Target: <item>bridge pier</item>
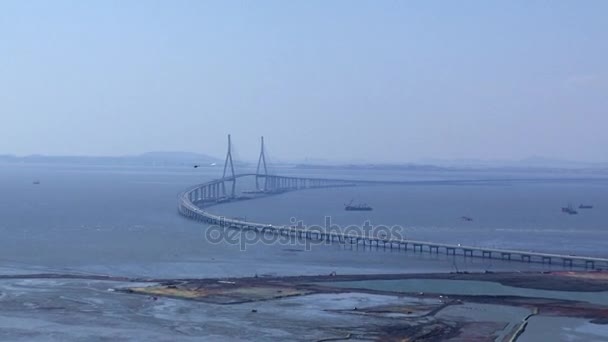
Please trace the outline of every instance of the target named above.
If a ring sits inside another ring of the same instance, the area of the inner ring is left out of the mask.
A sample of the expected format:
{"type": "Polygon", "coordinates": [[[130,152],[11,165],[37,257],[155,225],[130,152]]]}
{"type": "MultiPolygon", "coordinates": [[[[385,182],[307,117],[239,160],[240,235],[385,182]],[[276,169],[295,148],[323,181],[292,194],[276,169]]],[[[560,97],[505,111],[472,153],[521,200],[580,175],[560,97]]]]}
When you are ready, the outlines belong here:
{"type": "Polygon", "coordinates": [[[546,261],[548,264],[552,264],[552,259],[551,257],[543,256],[542,255],[541,261],[542,259],[542,264],[545,264],[546,261]]]}
{"type": "Polygon", "coordinates": [[[446,247],[446,255],[450,255],[448,254],[455,255],[456,253],[456,249],[451,247],[446,247]]]}
{"type": "Polygon", "coordinates": [[[471,249],[463,249],[463,252],[465,257],[468,256],[473,257],[473,250],[471,249]]]}
{"type": "Polygon", "coordinates": [[[504,252],[502,253],[501,254],[501,259],[503,259],[504,260],[506,256],[507,260],[511,260],[511,253],[508,253],[504,252]]]}
{"type": "Polygon", "coordinates": [[[585,268],[595,269],[595,262],[592,260],[586,260],[585,263],[585,268]]]}
{"type": "Polygon", "coordinates": [[[531,261],[531,257],[530,255],[522,254],[521,257],[521,261],[524,262],[524,261],[530,263],[531,261]]]}
{"type": "Polygon", "coordinates": [[[486,256],[491,259],[492,257],[492,252],[490,251],[482,251],[482,258],[485,258],[486,256]]]}

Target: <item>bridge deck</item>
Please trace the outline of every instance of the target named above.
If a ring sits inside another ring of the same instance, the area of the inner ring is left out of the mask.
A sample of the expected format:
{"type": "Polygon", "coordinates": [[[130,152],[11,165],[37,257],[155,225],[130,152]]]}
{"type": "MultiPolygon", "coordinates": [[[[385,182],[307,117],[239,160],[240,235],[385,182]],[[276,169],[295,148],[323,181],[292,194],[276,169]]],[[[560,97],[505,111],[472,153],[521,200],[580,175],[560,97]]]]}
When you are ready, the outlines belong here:
{"type": "MultiPolygon", "coordinates": [[[[404,239],[398,239],[389,237],[367,236],[337,232],[326,232],[319,230],[298,228],[290,226],[275,226],[268,224],[252,222],[215,215],[204,210],[195,204],[193,200],[200,189],[211,186],[215,186],[226,181],[231,181],[237,178],[248,176],[269,177],[264,175],[252,174],[241,174],[234,177],[210,181],[196,186],[180,194],[178,201],[179,212],[187,217],[223,226],[241,229],[247,229],[278,234],[287,234],[311,239],[333,241],[344,243],[360,243],[379,246],[381,244],[385,247],[403,249],[407,250],[408,246],[412,246],[414,251],[423,251],[439,253],[439,249],[443,249],[446,254],[485,258],[506,259],[515,261],[549,263],[560,259],[565,266],[578,266],[595,269],[601,266],[608,267],[608,258],[593,257],[517,250],[480,247],[404,239]],[[517,255],[520,259],[511,259],[517,255]]],[[[347,183],[354,183],[359,181],[286,177],[290,179],[304,179],[330,183],[340,187],[340,182],[347,183]]]]}

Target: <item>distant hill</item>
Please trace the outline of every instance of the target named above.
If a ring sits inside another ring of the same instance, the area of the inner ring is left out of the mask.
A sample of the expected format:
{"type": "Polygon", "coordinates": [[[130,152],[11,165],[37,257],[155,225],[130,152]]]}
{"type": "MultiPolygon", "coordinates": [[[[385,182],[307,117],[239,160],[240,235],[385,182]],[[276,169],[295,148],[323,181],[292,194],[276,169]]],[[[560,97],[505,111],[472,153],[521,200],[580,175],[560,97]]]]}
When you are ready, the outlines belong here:
{"type": "Polygon", "coordinates": [[[132,158],[141,160],[172,162],[182,162],[205,163],[217,163],[222,161],[221,159],[204,154],[189,152],[181,152],[177,151],[163,152],[156,151],[154,152],[148,152],[137,156],[133,156],[132,158]]]}
{"type": "Polygon", "coordinates": [[[505,162],[495,161],[463,160],[434,160],[434,163],[425,163],[417,164],[413,163],[395,164],[374,164],[364,163],[358,164],[354,163],[344,164],[311,164],[303,163],[292,165],[297,169],[331,169],[354,170],[390,170],[407,171],[450,172],[455,171],[464,172],[477,171],[481,172],[485,171],[514,172],[547,172],[551,173],[558,172],[599,172],[604,173],[608,172],[608,164],[604,163],[590,163],[559,161],[550,160],[548,159],[533,158],[520,161],[509,161],[505,162]]]}
{"type": "Polygon", "coordinates": [[[196,165],[205,165],[213,163],[219,163],[223,161],[218,158],[203,154],[187,152],[171,151],[167,152],[149,152],[138,155],[124,156],[58,156],[36,155],[23,156],[5,155],[0,155],[0,162],[35,163],[56,163],[85,164],[92,165],[96,164],[103,165],[196,165]]]}
{"type": "Polygon", "coordinates": [[[296,164],[294,167],[298,169],[339,169],[362,170],[397,170],[420,171],[447,171],[447,168],[432,165],[410,164],[355,164],[333,165],[309,164],[296,164]]]}
{"type": "Polygon", "coordinates": [[[554,159],[542,157],[530,157],[525,159],[515,160],[493,160],[471,159],[422,159],[420,162],[450,168],[521,168],[544,169],[603,169],[608,167],[608,162],[593,162],[575,161],[554,159]]]}

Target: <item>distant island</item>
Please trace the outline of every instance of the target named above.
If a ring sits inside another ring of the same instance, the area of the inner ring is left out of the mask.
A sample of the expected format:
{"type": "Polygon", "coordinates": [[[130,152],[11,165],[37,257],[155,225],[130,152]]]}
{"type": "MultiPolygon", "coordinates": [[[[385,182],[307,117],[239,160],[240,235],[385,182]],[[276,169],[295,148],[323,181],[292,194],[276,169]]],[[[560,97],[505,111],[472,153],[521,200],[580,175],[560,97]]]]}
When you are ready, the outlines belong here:
{"type": "Polygon", "coordinates": [[[221,159],[204,154],[185,152],[149,152],[137,155],[117,156],[59,156],[37,155],[22,156],[8,155],[0,155],[0,162],[9,163],[60,163],[90,165],[156,165],[160,166],[165,165],[169,166],[186,165],[190,166],[194,164],[204,166],[223,162],[221,159]]]}
{"type": "MultiPolygon", "coordinates": [[[[590,173],[608,173],[608,163],[594,163],[561,161],[541,158],[530,158],[522,160],[509,161],[491,160],[450,160],[430,159],[416,163],[409,162],[399,163],[368,163],[361,161],[345,163],[332,163],[322,160],[290,161],[281,161],[273,164],[274,167],[307,170],[311,169],[324,170],[382,170],[412,172],[435,172],[484,171],[546,173],[554,173],[561,172],[585,174],[590,173]]],[[[24,156],[5,154],[0,155],[0,163],[64,164],[87,165],[131,165],[154,166],[193,166],[202,167],[223,165],[224,159],[200,153],[177,151],[154,151],[136,155],[114,156],[57,156],[36,154],[24,156]]],[[[257,161],[235,161],[236,165],[243,167],[255,167],[257,161]]]]}
{"type": "Polygon", "coordinates": [[[375,170],[379,169],[386,170],[391,170],[436,171],[448,171],[451,169],[447,168],[433,165],[413,164],[352,164],[334,165],[312,164],[296,164],[294,167],[298,169],[339,169],[362,170],[375,170]]]}
{"type": "Polygon", "coordinates": [[[293,168],[305,170],[309,169],[334,170],[380,170],[410,172],[501,172],[524,173],[570,173],[579,174],[598,173],[603,174],[608,173],[608,166],[598,164],[598,165],[581,166],[577,167],[530,165],[523,164],[499,165],[490,164],[484,165],[479,164],[475,165],[458,164],[448,165],[412,164],[411,163],[403,164],[318,164],[294,164],[293,168]]]}

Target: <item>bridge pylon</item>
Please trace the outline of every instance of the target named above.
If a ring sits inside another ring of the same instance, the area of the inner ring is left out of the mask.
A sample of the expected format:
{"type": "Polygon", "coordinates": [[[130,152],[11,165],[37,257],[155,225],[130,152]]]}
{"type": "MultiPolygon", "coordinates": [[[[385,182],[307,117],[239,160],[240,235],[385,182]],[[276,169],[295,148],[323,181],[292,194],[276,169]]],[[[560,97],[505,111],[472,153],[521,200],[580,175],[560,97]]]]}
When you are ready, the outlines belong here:
{"type": "Polygon", "coordinates": [[[227,180],[226,181],[226,176],[228,169],[228,165],[230,165],[230,171],[229,178],[232,183],[231,188],[231,192],[230,197],[233,198],[235,197],[236,180],[233,162],[231,148],[231,137],[228,133],[228,148],[226,156],[222,179],[222,187],[223,197],[227,197],[225,184],[227,180]]]}
{"type": "Polygon", "coordinates": [[[259,158],[256,171],[256,190],[259,191],[267,191],[268,175],[265,155],[264,141],[264,137],[262,135],[261,140],[261,146],[259,158]],[[262,174],[264,179],[263,188],[260,188],[259,179],[262,174]],[[262,170],[264,171],[261,175],[260,171],[262,170]]]}

